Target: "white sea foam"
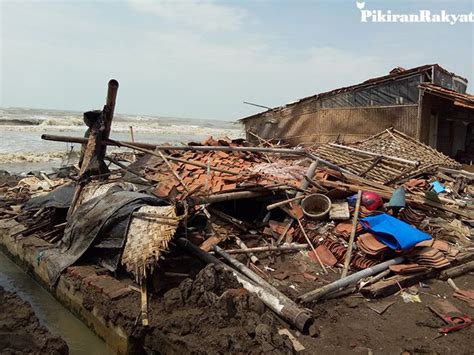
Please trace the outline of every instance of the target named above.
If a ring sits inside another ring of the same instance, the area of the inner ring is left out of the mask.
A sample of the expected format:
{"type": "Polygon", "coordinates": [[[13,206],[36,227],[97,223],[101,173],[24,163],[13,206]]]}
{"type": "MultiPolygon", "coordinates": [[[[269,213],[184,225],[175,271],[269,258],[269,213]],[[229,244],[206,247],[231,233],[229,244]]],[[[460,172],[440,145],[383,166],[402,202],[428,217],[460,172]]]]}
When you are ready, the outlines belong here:
{"type": "MultiPolygon", "coordinates": [[[[86,127],[82,119],[82,113],[78,112],[18,108],[0,108],[0,169],[23,167],[31,165],[47,163],[48,166],[56,166],[67,161],[68,150],[72,147],[68,144],[41,140],[41,134],[45,133],[83,137],[86,127]]],[[[134,136],[137,141],[156,144],[180,144],[192,141],[201,141],[208,136],[219,137],[240,138],[244,136],[243,129],[238,125],[232,122],[208,120],[204,119],[193,119],[166,117],[160,117],[145,115],[133,115],[115,114],[111,137],[118,140],[130,140],[130,127],[133,127],[134,136]]],[[[76,144],[74,148],[76,158],[80,147],[76,144]]]]}
{"type": "Polygon", "coordinates": [[[30,152],[8,153],[0,153],[0,164],[27,163],[37,163],[51,161],[66,161],[68,158],[72,161],[76,161],[78,158],[78,153],[74,152],[71,154],[65,151],[60,151],[56,152],[47,152],[49,153],[41,152],[30,152]]]}

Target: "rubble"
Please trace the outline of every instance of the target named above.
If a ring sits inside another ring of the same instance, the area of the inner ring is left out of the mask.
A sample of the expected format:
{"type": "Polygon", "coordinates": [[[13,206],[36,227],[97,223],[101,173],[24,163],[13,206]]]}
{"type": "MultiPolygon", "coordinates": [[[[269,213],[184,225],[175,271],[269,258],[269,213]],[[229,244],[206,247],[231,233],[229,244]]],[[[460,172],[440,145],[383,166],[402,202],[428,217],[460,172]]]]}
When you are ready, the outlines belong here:
{"type": "MultiPolygon", "coordinates": [[[[461,164],[395,130],[386,130],[359,143],[348,145],[330,143],[311,149],[281,147],[267,140],[260,146],[249,145],[245,140],[215,139],[211,137],[200,143],[193,142],[186,146],[158,146],[114,141],[105,136],[90,135],[83,165],[69,171],[68,177],[51,174],[19,180],[15,186],[2,186],[1,217],[16,220],[24,227],[15,234],[18,239],[33,235],[49,243],[38,263],[57,263],[52,283],[62,271],[79,260],[104,267],[129,279],[140,293],[141,326],[162,332],[172,343],[178,341],[190,351],[218,350],[237,352],[270,351],[293,352],[292,342],[272,325],[259,322],[265,304],[287,329],[306,334],[319,325],[315,310],[325,300],[357,294],[370,298],[386,297],[418,283],[435,278],[472,262],[474,230],[473,175],[460,169],[461,164]],[[107,144],[134,149],[134,156],[116,156],[108,159],[120,168],[106,171],[103,165],[88,166],[87,162],[99,158],[107,144]],[[212,337],[203,330],[230,324],[243,343],[212,337]],[[164,300],[163,313],[150,310],[149,294],[164,300]],[[194,263],[181,263],[180,268],[188,266],[187,272],[169,267],[172,258],[190,258],[194,263]],[[206,308],[206,313],[190,312],[184,321],[178,319],[189,306],[206,308]],[[225,274],[230,272],[237,278],[222,284],[216,270],[225,274]],[[383,220],[384,226],[375,229],[375,220],[383,220]],[[197,273],[204,266],[198,260],[214,264],[197,273]],[[243,325],[246,316],[253,326],[243,325]],[[193,282],[186,276],[199,274],[193,282]]],[[[459,290],[455,296],[472,303],[471,290],[459,290]]],[[[146,338],[145,348],[156,349],[160,341],[146,338]]],[[[376,313],[389,312],[390,304],[376,313]]],[[[458,276],[473,269],[465,268],[458,276]]],[[[111,121],[110,111],[104,110],[111,121]]]]}

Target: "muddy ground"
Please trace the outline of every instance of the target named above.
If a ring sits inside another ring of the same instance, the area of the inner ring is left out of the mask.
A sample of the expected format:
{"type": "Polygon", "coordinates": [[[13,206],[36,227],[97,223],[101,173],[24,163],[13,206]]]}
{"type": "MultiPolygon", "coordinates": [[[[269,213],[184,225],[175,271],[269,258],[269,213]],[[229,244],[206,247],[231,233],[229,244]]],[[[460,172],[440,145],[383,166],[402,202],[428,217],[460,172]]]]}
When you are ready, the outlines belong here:
{"type": "Polygon", "coordinates": [[[52,335],[45,327],[41,325],[31,306],[15,294],[6,291],[0,287],[0,354],[7,354],[69,354],[67,343],[59,337],[52,335]]]}
{"type": "MultiPolygon", "coordinates": [[[[90,293],[88,303],[98,305],[107,318],[124,327],[134,334],[137,352],[172,354],[192,353],[215,354],[221,353],[246,354],[288,354],[296,353],[288,336],[278,334],[278,330],[288,326],[263,305],[260,300],[240,287],[234,278],[219,267],[208,265],[193,279],[186,279],[177,287],[170,290],[160,297],[152,297],[150,301],[150,327],[142,327],[138,316],[140,308],[139,293],[134,293],[117,300],[100,300],[100,295],[90,293]],[[115,302],[117,307],[110,307],[110,302],[115,302]],[[112,310],[119,308],[119,312],[112,310]]],[[[405,303],[399,294],[380,300],[368,300],[359,295],[324,301],[312,307],[320,334],[315,337],[300,334],[295,328],[289,330],[306,349],[298,353],[307,354],[334,353],[391,354],[472,354],[474,347],[474,326],[446,335],[440,336],[437,329],[444,325],[443,321],[428,309],[427,305],[435,299],[446,298],[464,312],[474,316],[474,310],[465,303],[452,297],[453,290],[445,282],[434,280],[417,287],[422,303],[405,303]],[[381,315],[370,309],[369,305],[387,301],[393,304],[381,315]]],[[[466,275],[454,280],[459,288],[474,288],[474,275],[466,275]]]]}
{"type": "MultiPolygon", "coordinates": [[[[437,330],[446,324],[427,307],[435,299],[445,298],[459,309],[474,318],[474,308],[470,308],[466,303],[451,296],[453,291],[446,282],[435,280],[424,282],[428,287],[418,287],[421,303],[405,303],[400,295],[395,295],[378,300],[367,300],[360,296],[352,296],[327,301],[313,308],[317,317],[316,321],[320,327],[320,337],[316,339],[310,339],[308,349],[318,349],[325,352],[345,353],[350,352],[382,354],[401,354],[405,352],[412,354],[474,354],[474,326],[442,336],[437,330]],[[368,306],[382,302],[395,302],[381,316],[368,306]]],[[[454,280],[459,288],[474,288],[474,275],[467,275],[454,280]]]]}

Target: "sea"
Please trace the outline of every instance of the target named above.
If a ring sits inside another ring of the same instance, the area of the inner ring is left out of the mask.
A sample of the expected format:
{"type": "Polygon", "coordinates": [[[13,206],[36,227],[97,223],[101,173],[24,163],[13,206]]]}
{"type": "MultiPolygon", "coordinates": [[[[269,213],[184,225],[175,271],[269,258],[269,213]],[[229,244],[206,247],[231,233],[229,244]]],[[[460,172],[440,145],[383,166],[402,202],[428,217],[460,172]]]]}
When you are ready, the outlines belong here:
{"type": "MultiPolygon", "coordinates": [[[[0,108],[0,170],[5,170],[11,173],[26,173],[32,171],[42,171],[49,172],[58,167],[77,163],[80,151],[80,145],[68,143],[42,140],[40,135],[45,134],[82,137],[87,129],[82,118],[84,113],[75,111],[23,108],[9,108],[0,108]]],[[[116,113],[113,120],[111,138],[116,140],[131,141],[131,126],[133,130],[133,135],[136,142],[159,144],[181,145],[190,142],[200,142],[210,136],[217,138],[226,137],[234,139],[244,137],[243,129],[240,124],[234,121],[188,118],[165,117],[159,116],[124,114],[116,113]]],[[[109,147],[107,152],[123,151],[124,148],[109,147]]]]}

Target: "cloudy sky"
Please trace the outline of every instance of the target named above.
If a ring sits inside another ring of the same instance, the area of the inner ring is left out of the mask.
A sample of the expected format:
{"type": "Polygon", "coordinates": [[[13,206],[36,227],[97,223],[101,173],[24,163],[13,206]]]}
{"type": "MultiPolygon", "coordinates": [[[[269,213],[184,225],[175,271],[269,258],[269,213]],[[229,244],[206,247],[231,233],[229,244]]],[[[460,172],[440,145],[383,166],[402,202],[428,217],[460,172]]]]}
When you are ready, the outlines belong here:
{"type": "MultiPolygon", "coordinates": [[[[300,0],[250,1],[176,0],[172,1],[150,0],[83,0],[43,1],[0,0],[1,24],[0,42],[1,46],[0,106],[66,109],[82,111],[103,106],[107,80],[115,77],[120,83],[117,110],[122,113],[150,114],[168,116],[222,119],[236,119],[262,110],[245,104],[241,101],[249,101],[268,106],[276,106],[323,91],[360,82],[368,78],[386,74],[394,66],[411,67],[429,63],[437,63],[467,78],[474,86],[474,24],[427,24],[361,23],[359,10],[354,0],[300,0]]],[[[468,13],[474,10],[474,0],[408,0],[386,1],[366,0],[366,8],[408,13],[424,8],[435,12],[443,9],[451,13],[468,13]]]]}

